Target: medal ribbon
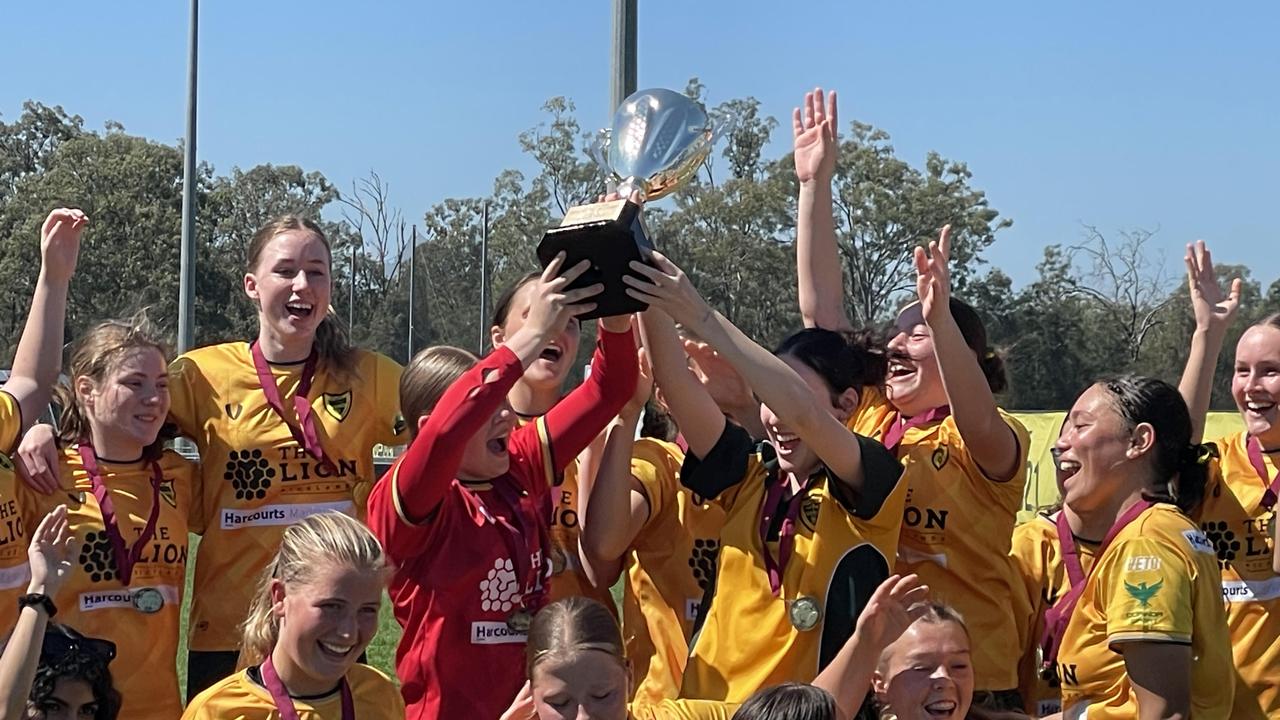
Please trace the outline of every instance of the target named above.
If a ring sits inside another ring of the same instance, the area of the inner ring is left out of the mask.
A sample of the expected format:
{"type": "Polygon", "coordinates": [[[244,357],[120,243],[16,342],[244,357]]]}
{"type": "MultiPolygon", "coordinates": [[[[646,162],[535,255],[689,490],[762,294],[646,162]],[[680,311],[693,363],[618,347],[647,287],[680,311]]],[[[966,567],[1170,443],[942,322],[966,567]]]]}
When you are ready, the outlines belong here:
{"type": "Polygon", "coordinates": [[[531,599],[526,589],[539,586],[537,572],[530,558],[531,550],[525,538],[536,533],[538,548],[544,564],[549,562],[549,532],[545,523],[536,523],[536,532],[532,534],[521,510],[520,499],[522,495],[510,478],[505,477],[494,480],[493,487],[495,492],[508,508],[511,519],[493,514],[479,497],[475,498],[483,514],[488,521],[498,526],[521,586],[519,602],[521,610],[533,606],[536,610],[545,591],[545,584],[540,590],[534,590],[531,599]]]}
{"type": "Polygon", "coordinates": [[[116,570],[123,586],[129,586],[134,565],[139,562],[146,545],[154,535],[158,520],[160,500],[160,488],[163,482],[163,474],[157,461],[150,461],[151,470],[152,502],[149,516],[138,538],[132,546],[127,546],[119,529],[113,502],[101,474],[93,448],[88,442],[81,442],[78,447],[84,469],[89,477],[93,493],[98,503],[103,518],[104,530],[112,546],[116,570]]]}
{"type": "Polygon", "coordinates": [[[780,478],[768,488],[761,510],[760,531],[764,562],[772,592],[775,597],[780,593],[783,575],[794,549],[795,522],[810,486],[808,481],[791,497],[779,530],[778,545],[778,554],[776,559],[769,549],[768,538],[770,527],[781,506],[783,494],[789,484],[780,478]]]}
{"type": "Polygon", "coordinates": [[[317,433],[313,409],[308,398],[314,379],[317,362],[317,355],[313,350],[305,362],[298,387],[293,398],[294,408],[301,428],[296,426],[286,417],[279,388],[259,344],[255,341],[251,345],[251,353],[261,388],[269,405],[275,413],[288,428],[292,437],[306,452],[336,475],[337,470],[326,456],[317,433]]]}
{"type": "MultiPolygon", "coordinates": [[[[1066,628],[1077,604],[1084,591],[1087,580],[1093,569],[1088,574],[1084,572],[1075,540],[1064,511],[1060,511],[1055,524],[1070,587],[1069,591],[1045,612],[1045,625],[1041,643],[1044,670],[1055,665],[1066,628]]],[[[1121,530],[1154,504],[1149,501],[1143,500],[1136,503],[1123,513],[1109,530],[1097,552],[1099,558],[1121,530]]]]}
{"type": "MultiPolygon", "coordinates": [[[[260,668],[263,682],[269,692],[282,720],[299,720],[299,716],[292,699],[287,692],[274,667],[269,653],[260,668]]],[[[342,707],[342,720],[355,720],[355,716],[353,696],[349,684],[344,675],[339,684],[342,707]]]]}
{"type": "Polygon", "coordinates": [[[903,423],[900,414],[895,414],[893,422],[883,436],[882,444],[890,451],[896,451],[897,447],[905,436],[908,429],[940,421],[950,416],[951,412],[949,406],[944,405],[932,409],[908,419],[903,423]]]}
{"type": "Polygon", "coordinates": [[[1250,463],[1261,480],[1265,490],[1260,506],[1267,510],[1271,510],[1275,507],[1280,490],[1280,471],[1278,471],[1275,478],[1269,479],[1260,443],[1257,438],[1250,436],[1247,443],[1247,452],[1250,463]]]}

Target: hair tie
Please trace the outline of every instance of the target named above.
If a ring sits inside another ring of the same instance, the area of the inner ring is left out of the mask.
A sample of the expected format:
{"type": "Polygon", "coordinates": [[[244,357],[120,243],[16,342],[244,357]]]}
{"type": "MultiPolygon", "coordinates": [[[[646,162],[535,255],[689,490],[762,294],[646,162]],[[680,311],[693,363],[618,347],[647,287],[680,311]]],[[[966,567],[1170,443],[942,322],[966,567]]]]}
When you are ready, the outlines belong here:
{"type": "Polygon", "coordinates": [[[987,350],[984,355],[984,359],[989,361],[990,360],[994,360],[996,357],[996,353],[992,350],[987,350]]]}
{"type": "Polygon", "coordinates": [[[1198,444],[1190,444],[1183,450],[1181,459],[1183,467],[1188,467],[1194,465],[1204,466],[1209,464],[1211,460],[1218,459],[1220,455],[1218,448],[1214,443],[1202,443],[1198,444]]]}

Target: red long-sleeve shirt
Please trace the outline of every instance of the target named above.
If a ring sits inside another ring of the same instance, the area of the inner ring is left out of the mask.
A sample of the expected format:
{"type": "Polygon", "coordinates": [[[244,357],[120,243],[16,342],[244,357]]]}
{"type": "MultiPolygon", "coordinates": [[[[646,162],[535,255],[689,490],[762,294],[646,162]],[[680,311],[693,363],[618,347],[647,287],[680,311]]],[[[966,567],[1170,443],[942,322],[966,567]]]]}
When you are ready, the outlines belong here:
{"type": "Polygon", "coordinates": [[[515,430],[509,438],[510,468],[506,474],[480,486],[455,479],[467,441],[487,424],[523,371],[517,356],[503,347],[482,360],[447,389],[416,439],[388,473],[377,483],[368,500],[368,521],[397,569],[389,586],[395,615],[404,632],[397,651],[397,668],[409,720],[450,717],[499,718],[524,683],[524,634],[510,630],[506,622],[524,597],[530,611],[536,611],[545,598],[547,531],[550,509],[549,487],[554,477],[585,448],[630,398],[638,373],[632,333],[608,333],[602,327],[590,377],[538,421],[515,430]],[[524,530],[516,551],[528,551],[528,564],[513,555],[510,527],[524,530]],[[528,579],[517,576],[523,566],[531,569],[528,579]]]}

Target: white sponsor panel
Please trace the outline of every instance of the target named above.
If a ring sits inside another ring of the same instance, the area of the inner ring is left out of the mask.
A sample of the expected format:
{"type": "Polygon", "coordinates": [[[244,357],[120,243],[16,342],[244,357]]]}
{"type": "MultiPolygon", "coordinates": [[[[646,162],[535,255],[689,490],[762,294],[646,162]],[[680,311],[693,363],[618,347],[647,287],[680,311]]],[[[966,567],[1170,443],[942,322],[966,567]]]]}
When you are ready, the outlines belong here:
{"type": "Polygon", "coordinates": [[[898,560],[909,563],[917,563],[932,562],[946,569],[948,565],[946,554],[930,554],[918,551],[912,548],[906,547],[900,544],[898,550],[898,560]]]}
{"type": "Polygon", "coordinates": [[[1159,570],[1162,566],[1160,558],[1155,556],[1134,556],[1129,558],[1126,564],[1126,572],[1142,572],[1159,570]]]}
{"type": "Polygon", "coordinates": [[[251,527],[276,526],[287,526],[292,525],[312,515],[328,511],[336,511],[355,516],[354,504],[348,500],[323,503],[308,503],[269,505],[251,509],[242,509],[222,508],[219,513],[221,529],[232,530],[251,527]]]}
{"type": "Polygon", "coordinates": [[[471,643],[477,645],[514,644],[523,644],[527,642],[527,633],[515,631],[509,628],[505,622],[491,622],[473,622],[471,626],[471,643]]]}
{"type": "Polygon", "coordinates": [[[142,588],[130,588],[82,593],[79,597],[79,608],[81,612],[88,612],[106,609],[121,608],[134,608],[134,597],[138,592],[150,590],[157,592],[164,598],[165,604],[179,605],[180,601],[178,587],[167,585],[142,588]]]}
{"type": "Polygon", "coordinates": [[[1210,554],[1216,556],[1216,549],[1213,543],[1201,532],[1197,530],[1184,530],[1182,533],[1192,549],[1198,552],[1210,554]]]}
{"type": "Polygon", "coordinates": [[[1280,575],[1264,580],[1223,580],[1223,599],[1228,602],[1250,602],[1274,600],[1280,597],[1280,575]]]}
{"type": "Polygon", "coordinates": [[[27,584],[30,579],[30,569],[28,564],[23,564],[12,568],[0,569],[0,589],[6,590],[19,587],[27,584]]]}
{"type": "Polygon", "coordinates": [[[685,619],[688,621],[696,621],[700,609],[701,599],[687,598],[685,605],[685,619]]]}

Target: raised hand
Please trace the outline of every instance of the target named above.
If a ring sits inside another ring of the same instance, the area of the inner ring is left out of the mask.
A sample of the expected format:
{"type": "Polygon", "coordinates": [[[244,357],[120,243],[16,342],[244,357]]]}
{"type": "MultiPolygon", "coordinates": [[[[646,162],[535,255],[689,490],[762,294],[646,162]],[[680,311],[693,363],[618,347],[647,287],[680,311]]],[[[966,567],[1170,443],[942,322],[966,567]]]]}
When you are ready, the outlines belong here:
{"type": "Polygon", "coordinates": [[[647,352],[644,348],[637,349],[639,372],[635,390],[631,398],[620,413],[620,417],[631,419],[637,419],[641,414],[652,393],[654,385],[652,370],[647,352]]]}
{"type": "Polygon", "coordinates": [[[1242,280],[1238,278],[1232,279],[1230,292],[1224,296],[1215,274],[1210,251],[1203,240],[1198,240],[1193,244],[1188,244],[1185,259],[1187,270],[1189,292],[1197,329],[1224,332],[1232,323],[1239,305],[1242,280]]]}
{"type": "Polygon", "coordinates": [[[929,243],[927,252],[922,246],[914,249],[913,258],[917,276],[917,291],[926,323],[931,324],[949,315],[950,287],[949,262],[951,245],[950,240],[950,224],[942,228],[939,239],[929,243]]]}
{"type": "Polygon", "coordinates": [[[85,213],[77,209],[60,208],[52,211],[44,221],[41,231],[42,270],[50,280],[61,282],[69,281],[76,267],[81,237],[89,221],[85,213]]]}
{"type": "Polygon", "coordinates": [[[795,166],[798,180],[803,184],[815,181],[829,183],[834,174],[838,147],[837,137],[838,133],[837,100],[835,90],[827,94],[825,108],[823,103],[824,97],[821,87],[805,94],[803,107],[794,108],[792,117],[795,166]]]}
{"type": "Polygon", "coordinates": [[[703,386],[722,411],[733,414],[755,404],[751,389],[732,365],[728,362],[710,345],[685,338],[683,345],[690,361],[690,367],[703,386]]]}
{"type": "Polygon", "coordinates": [[[905,576],[894,575],[885,580],[876,590],[866,607],[858,617],[855,632],[875,647],[882,649],[894,642],[918,619],[927,611],[929,587],[921,584],[917,576],[913,574],[905,576]]]}
{"type": "Polygon", "coordinates": [[[58,463],[59,453],[53,426],[39,422],[24,434],[13,456],[20,477],[33,489],[45,495],[49,495],[57,491],[60,485],[60,479],[58,475],[58,463]]]}
{"type": "Polygon", "coordinates": [[[55,595],[72,570],[73,545],[75,540],[69,530],[66,505],[59,505],[44,517],[33,534],[29,546],[28,560],[31,576],[28,592],[55,595]]]}
{"type": "Polygon", "coordinates": [[[546,268],[534,285],[527,324],[543,338],[548,339],[559,335],[573,318],[594,309],[596,304],[588,300],[603,291],[603,284],[597,284],[572,290],[566,288],[590,267],[590,260],[583,260],[573,267],[561,272],[566,256],[561,252],[546,268]]]}
{"type": "Polygon", "coordinates": [[[536,720],[536,710],[530,682],[526,681],[511,705],[501,716],[500,720],[536,720]]]}
{"type": "Polygon", "coordinates": [[[630,274],[623,276],[624,283],[630,286],[625,290],[629,296],[656,307],[664,312],[677,322],[690,328],[698,335],[706,336],[700,329],[712,318],[713,310],[698,293],[685,273],[661,253],[654,251],[650,255],[656,267],[652,267],[642,262],[632,261],[629,265],[630,270],[643,276],[643,280],[630,274]]]}

